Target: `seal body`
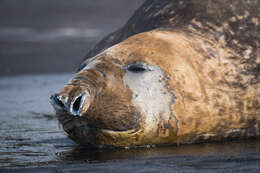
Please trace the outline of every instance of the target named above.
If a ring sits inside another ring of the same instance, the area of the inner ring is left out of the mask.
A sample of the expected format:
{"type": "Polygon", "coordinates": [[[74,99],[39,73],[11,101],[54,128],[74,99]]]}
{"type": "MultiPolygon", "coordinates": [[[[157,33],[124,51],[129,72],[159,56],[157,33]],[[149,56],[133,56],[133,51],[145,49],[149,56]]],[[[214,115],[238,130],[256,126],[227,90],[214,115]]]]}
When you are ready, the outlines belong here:
{"type": "Polygon", "coordinates": [[[70,137],[79,143],[95,146],[117,147],[132,146],[175,144],[225,140],[255,137],[260,136],[260,85],[259,81],[260,61],[260,29],[259,25],[260,3],[256,0],[248,1],[236,0],[214,0],[210,1],[204,0],[178,0],[172,1],[164,0],[162,1],[147,1],[136,13],[122,29],[107,37],[88,54],[92,58],[88,58],[83,62],[79,71],[71,81],[57,94],[53,95],[51,99],[59,120],[70,137]]]}

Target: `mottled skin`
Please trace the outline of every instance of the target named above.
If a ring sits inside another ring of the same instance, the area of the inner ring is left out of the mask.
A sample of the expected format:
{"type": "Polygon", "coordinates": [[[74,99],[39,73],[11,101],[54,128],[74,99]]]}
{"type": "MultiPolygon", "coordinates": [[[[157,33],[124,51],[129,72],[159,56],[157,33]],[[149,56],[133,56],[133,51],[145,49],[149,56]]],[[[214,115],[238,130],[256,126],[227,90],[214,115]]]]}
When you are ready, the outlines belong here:
{"type": "Polygon", "coordinates": [[[255,137],[260,136],[260,85],[259,81],[260,61],[260,29],[259,25],[260,11],[260,2],[256,0],[247,1],[243,0],[176,0],[148,1],[134,14],[143,18],[136,20],[133,16],[126,25],[134,24],[130,33],[123,28],[113,35],[113,39],[106,39],[88,54],[93,55],[102,52],[92,58],[86,60],[81,64],[86,64],[64,88],[60,91],[58,95],[63,104],[70,107],[79,94],[85,93],[86,97],[78,115],[73,116],[69,109],[64,110],[56,109],[59,120],[70,137],[79,143],[97,146],[116,147],[189,143],[208,141],[217,141],[230,139],[255,137]],[[137,64],[141,64],[145,69],[136,73],[130,70],[137,64]],[[153,20],[153,24],[141,27],[140,21],[144,22],[153,20]],[[139,28],[152,31],[135,34],[135,28],[137,33],[143,31],[139,28]],[[111,47],[115,42],[121,42],[111,47]],[[126,39],[129,35],[134,35],[126,39]]]}

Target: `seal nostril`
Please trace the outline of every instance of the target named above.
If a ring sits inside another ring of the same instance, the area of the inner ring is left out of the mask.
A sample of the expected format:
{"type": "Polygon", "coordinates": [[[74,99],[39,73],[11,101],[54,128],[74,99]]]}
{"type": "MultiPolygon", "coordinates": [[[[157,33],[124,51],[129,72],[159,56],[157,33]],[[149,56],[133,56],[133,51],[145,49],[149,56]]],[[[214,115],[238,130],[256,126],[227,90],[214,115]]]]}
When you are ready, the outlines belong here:
{"type": "Polygon", "coordinates": [[[84,100],[82,99],[84,99],[84,95],[82,95],[78,97],[74,102],[72,106],[73,112],[77,113],[77,115],[80,110],[82,104],[84,100]]]}
{"type": "Polygon", "coordinates": [[[73,104],[73,110],[77,112],[78,111],[80,107],[81,99],[82,96],[81,96],[77,98],[73,104]]]}
{"type": "Polygon", "coordinates": [[[60,108],[65,109],[65,106],[61,100],[60,100],[58,95],[55,95],[51,98],[53,99],[55,104],[60,107],[60,108]]]}

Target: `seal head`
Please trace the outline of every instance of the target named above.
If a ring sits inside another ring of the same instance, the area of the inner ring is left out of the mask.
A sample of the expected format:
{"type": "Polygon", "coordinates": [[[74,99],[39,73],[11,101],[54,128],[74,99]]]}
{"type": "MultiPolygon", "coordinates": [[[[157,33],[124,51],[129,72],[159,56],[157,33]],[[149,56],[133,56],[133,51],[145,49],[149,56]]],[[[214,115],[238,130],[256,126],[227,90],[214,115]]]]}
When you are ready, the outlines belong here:
{"type": "MultiPolygon", "coordinates": [[[[147,62],[144,57],[151,59],[150,55],[142,56],[134,49],[132,52],[127,42],[125,47],[120,45],[113,47],[94,57],[83,62],[82,67],[72,80],[57,94],[51,95],[51,101],[57,113],[59,120],[70,137],[82,144],[86,144],[94,146],[114,146],[112,147],[144,145],[163,143],[168,143],[169,137],[174,138],[178,130],[176,117],[172,114],[171,107],[175,99],[175,94],[169,89],[168,74],[155,63],[147,62]],[[120,47],[124,47],[129,51],[122,52],[120,47]]],[[[151,48],[145,47],[151,50],[151,48]]],[[[135,46],[129,42],[133,46],[135,46]]]]}

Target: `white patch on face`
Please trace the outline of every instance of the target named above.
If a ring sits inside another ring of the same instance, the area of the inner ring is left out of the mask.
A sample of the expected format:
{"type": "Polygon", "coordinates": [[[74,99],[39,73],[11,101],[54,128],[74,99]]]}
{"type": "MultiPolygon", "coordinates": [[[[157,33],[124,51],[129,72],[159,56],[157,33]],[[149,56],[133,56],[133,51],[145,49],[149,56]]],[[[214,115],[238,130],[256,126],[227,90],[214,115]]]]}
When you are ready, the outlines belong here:
{"type": "Polygon", "coordinates": [[[132,103],[142,114],[146,118],[145,121],[146,125],[145,126],[146,133],[150,131],[156,126],[157,127],[160,117],[163,114],[167,118],[171,117],[171,112],[170,107],[172,100],[172,95],[166,88],[166,84],[163,71],[159,67],[153,66],[149,66],[149,70],[141,73],[135,73],[128,71],[127,72],[124,77],[124,84],[130,88],[133,93],[132,103]]]}

